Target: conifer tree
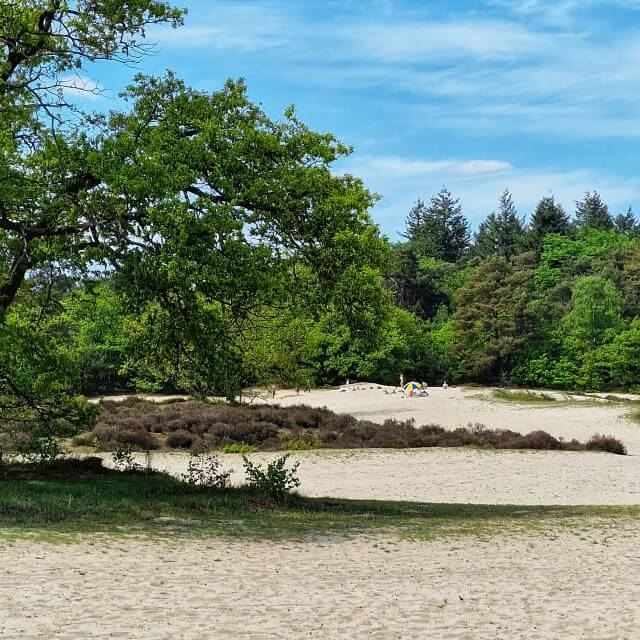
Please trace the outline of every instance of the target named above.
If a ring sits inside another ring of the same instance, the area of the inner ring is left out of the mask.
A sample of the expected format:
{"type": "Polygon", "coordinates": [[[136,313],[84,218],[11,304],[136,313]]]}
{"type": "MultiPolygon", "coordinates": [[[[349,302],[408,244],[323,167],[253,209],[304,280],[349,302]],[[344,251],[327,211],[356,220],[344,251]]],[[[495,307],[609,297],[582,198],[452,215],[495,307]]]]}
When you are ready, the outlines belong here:
{"type": "Polygon", "coordinates": [[[529,234],[530,234],[531,246],[538,251],[541,247],[546,235],[552,233],[563,235],[568,235],[571,229],[570,219],[560,204],[555,202],[554,196],[545,196],[538,203],[532,217],[529,234]]]}
{"type": "Polygon", "coordinates": [[[581,227],[586,227],[603,230],[613,229],[614,223],[608,208],[597,191],[592,192],[586,191],[584,198],[580,201],[576,201],[576,209],[575,218],[576,226],[581,227]]]}
{"type": "Polygon", "coordinates": [[[498,213],[493,212],[480,225],[475,238],[475,251],[480,257],[487,258],[495,255],[508,259],[524,249],[526,240],[524,219],[519,217],[510,193],[507,188],[500,197],[498,213]]]}
{"type": "Polygon", "coordinates": [[[410,212],[407,221],[407,229],[405,236],[414,244],[419,255],[425,257],[430,257],[449,262],[455,262],[462,258],[467,252],[469,247],[469,225],[461,210],[459,199],[454,199],[449,191],[444,186],[440,192],[432,197],[428,206],[419,199],[410,212]]]}
{"type": "Polygon", "coordinates": [[[622,213],[617,215],[614,220],[614,224],[616,231],[630,236],[634,236],[638,235],[639,227],[634,213],[631,207],[629,207],[626,213],[622,213]]]}

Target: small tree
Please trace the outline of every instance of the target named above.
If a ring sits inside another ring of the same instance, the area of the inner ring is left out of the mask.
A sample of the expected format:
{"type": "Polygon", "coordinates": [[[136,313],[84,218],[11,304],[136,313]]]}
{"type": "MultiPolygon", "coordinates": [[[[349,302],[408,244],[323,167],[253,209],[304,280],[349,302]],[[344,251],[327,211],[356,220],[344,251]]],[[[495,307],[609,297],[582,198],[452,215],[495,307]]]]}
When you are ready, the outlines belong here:
{"type": "Polygon", "coordinates": [[[246,456],[242,456],[247,479],[248,487],[260,494],[283,502],[293,490],[300,486],[300,481],[296,473],[300,462],[296,462],[289,470],[286,466],[289,456],[285,455],[269,463],[265,471],[260,465],[253,464],[246,456]]]}
{"type": "Polygon", "coordinates": [[[572,294],[572,309],[564,319],[565,326],[578,338],[583,341],[592,349],[602,342],[607,330],[620,328],[622,317],[622,300],[619,293],[611,282],[599,276],[586,276],[577,280],[574,286],[572,294]]]}

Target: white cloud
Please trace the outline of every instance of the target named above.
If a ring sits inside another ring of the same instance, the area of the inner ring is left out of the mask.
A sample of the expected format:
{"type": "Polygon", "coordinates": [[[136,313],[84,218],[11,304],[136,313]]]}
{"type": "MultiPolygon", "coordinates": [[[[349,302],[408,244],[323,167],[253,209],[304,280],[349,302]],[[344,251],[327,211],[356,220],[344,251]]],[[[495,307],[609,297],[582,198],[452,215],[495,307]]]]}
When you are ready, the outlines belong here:
{"type": "Polygon", "coordinates": [[[345,164],[351,173],[368,181],[400,181],[432,175],[447,176],[468,176],[494,174],[512,170],[513,166],[508,162],[496,160],[469,160],[465,161],[449,160],[432,161],[406,158],[395,156],[362,156],[358,158],[350,158],[345,164]]]}
{"type": "Polygon", "coordinates": [[[250,3],[245,4],[218,4],[209,12],[205,18],[187,15],[184,26],[177,29],[170,29],[159,27],[150,30],[149,38],[163,48],[184,50],[195,49],[229,50],[239,54],[245,54],[289,46],[295,42],[295,32],[291,32],[291,17],[273,8],[250,3]]]}
{"type": "MultiPolygon", "coordinates": [[[[606,4],[605,0],[484,0],[474,12],[453,9],[438,13],[425,7],[413,10],[382,0],[361,11],[360,2],[335,2],[326,17],[312,19],[302,3],[271,2],[222,2],[213,4],[204,14],[188,16],[185,28],[152,31],[151,38],[173,51],[214,51],[213,55],[247,56],[249,63],[262,66],[273,81],[296,82],[323,91],[369,92],[366,99],[394,101],[398,111],[428,114],[437,126],[483,133],[526,132],[567,138],[640,137],[640,26],[631,21],[617,29],[615,38],[584,18],[586,8],[606,4]],[[374,87],[379,97],[370,97],[374,87]]],[[[640,0],[607,0],[611,6],[640,10],[640,0]]]]}
{"type": "Polygon", "coordinates": [[[493,160],[472,160],[455,165],[454,170],[465,175],[476,175],[502,172],[512,170],[513,166],[508,162],[493,160]]]}
{"type": "Polygon", "coordinates": [[[547,34],[537,32],[515,23],[507,21],[460,20],[451,22],[426,21],[410,23],[398,23],[358,25],[349,25],[344,31],[345,40],[351,43],[353,56],[364,57],[405,64],[412,62],[431,63],[435,60],[448,60],[471,57],[481,60],[510,60],[537,52],[548,52],[554,44],[554,39],[547,34]]]}
{"type": "Polygon", "coordinates": [[[626,210],[629,203],[640,199],[640,179],[630,179],[612,174],[604,174],[585,169],[564,171],[551,168],[519,169],[506,162],[496,160],[442,161],[429,161],[396,157],[364,157],[356,159],[351,158],[346,162],[349,172],[363,179],[367,187],[383,196],[383,200],[373,210],[374,217],[385,229],[397,231],[401,230],[408,211],[417,198],[427,199],[446,185],[455,197],[459,197],[465,214],[475,228],[486,215],[497,208],[499,195],[507,188],[511,191],[520,214],[528,216],[543,196],[553,194],[569,213],[573,213],[575,201],[581,199],[587,190],[597,190],[614,212],[626,210]]]}

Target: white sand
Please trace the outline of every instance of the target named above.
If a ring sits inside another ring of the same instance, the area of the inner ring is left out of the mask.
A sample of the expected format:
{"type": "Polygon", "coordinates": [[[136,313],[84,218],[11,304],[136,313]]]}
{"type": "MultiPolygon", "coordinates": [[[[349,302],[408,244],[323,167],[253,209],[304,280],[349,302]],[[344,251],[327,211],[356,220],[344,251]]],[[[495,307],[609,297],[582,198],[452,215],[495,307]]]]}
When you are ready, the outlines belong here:
{"type": "Polygon", "coordinates": [[[566,531],[558,535],[520,535],[483,542],[473,539],[421,543],[378,538],[290,543],[232,541],[219,539],[166,543],[129,539],[54,546],[29,542],[0,546],[0,637],[7,640],[54,639],[58,640],[117,639],[127,640],[298,639],[302,638],[337,639],[557,640],[561,639],[631,640],[640,637],[640,535],[634,525],[620,524],[616,530],[592,529],[580,535],[566,531]]]}
{"type": "MultiPolygon", "coordinates": [[[[298,473],[301,480],[300,492],[305,495],[365,499],[492,504],[595,505],[640,505],[640,465],[637,457],[588,452],[510,451],[481,451],[466,449],[430,449],[411,450],[367,450],[335,451],[327,450],[300,452],[291,455],[291,461],[301,461],[298,473]]],[[[181,453],[153,453],[152,466],[178,475],[185,472],[189,456],[181,453]]],[[[219,455],[225,469],[234,469],[232,480],[237,483],[243,480],[242,459],[237,455],[219,455]]],[[[250,454],[252,460],[265,463],[283,453],[250,454]]]]}
{"type": "Polygon", "coordinates": [[[494,399],[491,389],[462,387],[444,389],[440,387],[430,388],[428,397],[407,398],[397,394],[386,394],[375,385],[352,385],[352,389],[365,386],[365,390],[343,391],[334,390],[295,394],[290,391],[279,392],[275,402],[285,406],[304,404],[319,407],[324,406],[338,413],[348,413],[358,418],[381,422],[390,418],[401,420],[415,419],[416,425],[435,423],[446,428],[454,428],[472,423],[480,423],[489,428],[509,429],[522,433],[542,429],[555,436],[585,441],[595,433],[612,434],[624,441],[630,452],[640,454],[640,425],[629,420],[626,415],[634,409],[640,409],[640,404],[599,402],[592,397],[580,396],[569,396],[556,392],[545,392],[558,398],[557,402],[539,403],[517,403],[494,399]],[[569,398],[572,402],[565,402],[564,398],[569,398]]]}

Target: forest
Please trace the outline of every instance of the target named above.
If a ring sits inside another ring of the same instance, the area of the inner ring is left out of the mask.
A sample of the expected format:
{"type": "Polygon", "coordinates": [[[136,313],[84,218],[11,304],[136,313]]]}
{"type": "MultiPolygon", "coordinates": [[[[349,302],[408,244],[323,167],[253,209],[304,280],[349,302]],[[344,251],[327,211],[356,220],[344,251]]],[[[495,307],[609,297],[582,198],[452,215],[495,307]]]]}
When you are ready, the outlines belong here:
{"type": "Polygon", "coordinates": [[[104,269],[81,279],[69,271],[51,269],[29,278],[10,318],[13,324],[36,332],[68,367],[71,385],[76,393],[93,394],[122,389],[178,391],[201,395],[232,392],[249,385],[313,386],[338,384],[349,378],[396,384],[400,373],[436,384],[469,382],[578,390],[633,389],[640,385],[640,232],[631,212],[613,217],[597,193],[587,193],[571,219],[552,196],[541,198],[528,224],[518,213],[507,190],[500,196],[496,212],[489,215],[473,235],[457,200],[444,188],[427,203],[419,200],[408,214],[404,242],[391,244],[368,222],[351,240],[360,265],[349,258],[327,297],[314,289],[321,286],[314,273],[289,255],[281,291],[274,291],[276,276],[234,259],[226,265],[219,256],[207,287],[219,287],[221,275],[231,289],[242,287],[242,310],[221,298],[219,290],[193,294],[179,259],[172,295],[132,297],[144,287],[167,285],[153,280],[169,277],[154,265],[137,286],[132,272],[104,269]]]}
{"type": "Polygon", "coordinates": [[[131,0],[125,16],[116,4],[81,1],[73,11],[64,3],[2,3],[0,34],[5,45],[0,75],[0,432],[23,426],[29,443],[47,441],[50,434],[70,432],[96,417],[84,396],[114,391],[178,391],[201,397],[219,393],[230,398],[249,385],[315,386],[336,384],[347,378],[396,383],[400,373],[433,383],[498,383],[580,390],[637,389],[640,383],[640,233],[632,211],[613,216],[597,192],[587,192],[570,217],[552,196],[543,197],[527,222],[518,212],[507,190],[496,200],[497,207],[473,233],[458,200],[445,189],[408,211],[403,242],[391,243],[372,221],[378,197],[356,176],[336,173],[334,164],[354,151],[331,134],[310,130],[291,108],[275,120],[249,99],[244,80],[232,80],[210,93],[190,88],[169,71],[163,78],[139,75],[122,91],[123,106],[103,113],[84,113],[65,91],[64,75],[94,61],[127,62],[146,53],[139,36],[152,24],[180,25],[183,13],[163,2],[131,0]]]}

